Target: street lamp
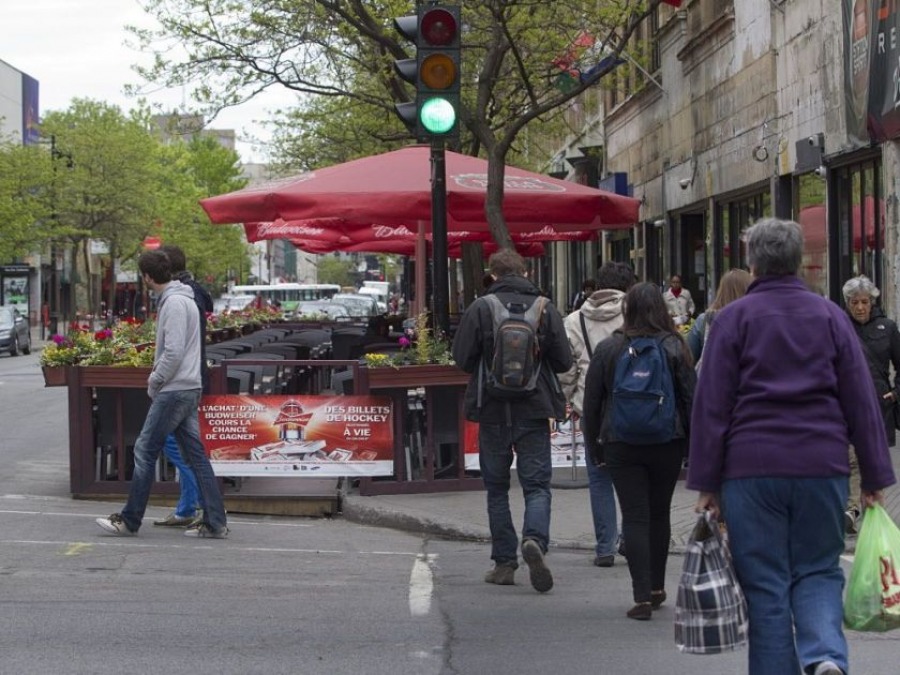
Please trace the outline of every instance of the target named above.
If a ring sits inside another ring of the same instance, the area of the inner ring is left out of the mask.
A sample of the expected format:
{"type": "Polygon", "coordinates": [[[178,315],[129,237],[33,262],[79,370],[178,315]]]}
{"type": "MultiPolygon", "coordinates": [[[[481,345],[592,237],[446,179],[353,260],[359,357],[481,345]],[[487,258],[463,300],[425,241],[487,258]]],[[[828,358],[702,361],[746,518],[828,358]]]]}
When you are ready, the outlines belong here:
{"type": "MultiPolygon", "coordinates": [[[[50,244],[50,276],[47,296],[48,312],[48,323],[51,334],[59,333],[58,327],[61,305],[61,286],[59,278],[58,251],[56,239],[52,238],[50,244]]],[[[51,209],[52,207],[51,218],[55,224],[58,220],[56,187],[57,166],[58,160],[65,159],[67,168],[72,168],[74,164],[71,153],[60,150],[57,146],[55,135],[51,134],[50,139],[50,149],[52,176],[51,209]]]]}

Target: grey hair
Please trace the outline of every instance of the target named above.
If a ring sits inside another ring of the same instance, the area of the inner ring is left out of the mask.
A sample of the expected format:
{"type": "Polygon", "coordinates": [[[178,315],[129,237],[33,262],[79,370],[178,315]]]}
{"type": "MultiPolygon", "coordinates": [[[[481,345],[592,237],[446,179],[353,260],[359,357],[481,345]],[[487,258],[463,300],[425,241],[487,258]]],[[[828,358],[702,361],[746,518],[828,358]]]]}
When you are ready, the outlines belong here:
{"type": "Polygon", "coordinates": [[[801,226],[796,221],[774,218],[762,218],[744,231],[742,239],[747,243],[748,262],[756,276],[776,276],[793,275],[797,273],[801,265],[804,242],[801,226]]]}
{"type": "Polygon", "coordinates": [[[842,293],[845,301],[849,301],[853,297],[859,294],[865,294],[874,299],[880,296],[880,291],[870,279],[866,275],[861,275],[850,279],[842,286],[842,293]]]}

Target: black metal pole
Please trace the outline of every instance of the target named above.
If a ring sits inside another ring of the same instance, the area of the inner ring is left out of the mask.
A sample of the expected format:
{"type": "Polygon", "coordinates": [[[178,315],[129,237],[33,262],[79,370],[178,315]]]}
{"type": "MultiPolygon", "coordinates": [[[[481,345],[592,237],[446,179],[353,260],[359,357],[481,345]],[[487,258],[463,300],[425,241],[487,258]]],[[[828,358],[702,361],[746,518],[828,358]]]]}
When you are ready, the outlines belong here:
{"type": "MultiPolygon", "coordinates": [[[[54,237],[50,243],[50,275],[48,287],[48,306],[49,330],[51,335],[59,333],[60,303],[60,281],[57,266],[58,250],[54,231],[54,237]]],[[[50,135],[51,166],[52,176],[52,190],[51,194],[52,206],[51,218],[55,229],[58,225],[57,198],[57,162],[62,156],[56,146],[55,135],[50,135]]]]}
{"type": "Polygon", "coordinates": [[[433,291],[433,316],[435,329],[449,336],[449,293],[447,227],[445,150],[443,140],[434,138],[431,147],[432,183],[432,207],[433,271],[432,285],[433,291]]]}

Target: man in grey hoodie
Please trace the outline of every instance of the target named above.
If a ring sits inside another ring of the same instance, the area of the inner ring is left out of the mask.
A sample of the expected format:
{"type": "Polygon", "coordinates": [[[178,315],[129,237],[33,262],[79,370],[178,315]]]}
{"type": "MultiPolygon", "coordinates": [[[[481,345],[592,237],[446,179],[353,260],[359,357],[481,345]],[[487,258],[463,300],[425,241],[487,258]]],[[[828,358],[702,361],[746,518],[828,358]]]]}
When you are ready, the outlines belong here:
{"type": "MultiPolygon", "coordinates": [[[[559,376],[566,398],[574,410],[575,416],[581,418],[586,375],[594,349],[623,324],[622,305],[625,293],[634,284],[635,278],[632,268],[625,263],[608,261],[601,266],[596,281],[597,289],[586,298],[580,308],[567,316],[564,324],[574,360],[572,368],[559,376]]],[[[585,458],[589,484],[589,493],[596,541],[594,563],[597,567],[612,567],[614,563],[618,530],[615,493],[609,473],[605,466],[595,466],[591,457],[585,458]]]]}
{"type": "Polygon", "coordinates": [[[203,521],[185,532],[186,536],[224,539],[228,533],[223,500],[217,481],[206,455],[199,432],[198,409],[201,393],[201,330],[199,313],[190,287],[172,278],[171,262],[163,251],[147,251],[139,257],[138,265],[144,282],[158,299],[155,361],[148,382],[147,392],[152,402],[134,450],[134,470],[127,502],[121,512],[95,521],[103,530],[118,536],[135,535],[140,528],[154,479],[154,468],[168,435],[173,433],[198,481],[204,508],[203,521]]]}

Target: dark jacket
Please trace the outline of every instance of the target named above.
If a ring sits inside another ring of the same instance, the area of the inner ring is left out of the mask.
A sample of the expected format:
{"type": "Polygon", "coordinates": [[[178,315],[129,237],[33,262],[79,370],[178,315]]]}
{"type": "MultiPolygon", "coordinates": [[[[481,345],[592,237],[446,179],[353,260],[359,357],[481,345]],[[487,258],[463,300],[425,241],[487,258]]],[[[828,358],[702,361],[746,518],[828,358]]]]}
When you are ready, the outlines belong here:
{"type": "Polygon", "coordinates": [[[808,290],[802,280],[794,276],[760,277],[752,282],[746,295],[719,310],[707,339],[692,414],[687,488],[716,494],[726,480],[759,477],[824,478],[850,475],[848,445],[854,444],[859,462],[862,489],[872,492],[895,483],[880,407],[870,380],[862,376],[867,367],[862,348],[846,313],[836,304],[808,290]]]}
{"type": "MultiPolygon", "coordinates": [[[[585,383],[582,425],[584,433],[585,445],[591,458],[596,462],[602,461],[602,445],[620,441],[613,435],[611,420],[612,411],[610,405],[617,362],[628,345],[628,339],[622,331],[616,331],[613,335],[601,342],[597,347],[591,360],[585,383]]],[[[688,438],[691,411],[696,381],[695,371],[686,354],[682,337],[669,333],[662,342],[672,376],[676,402],[676,416],[675,439],[688,438]]]]}
{"type": "Polygon", "coordinates": [[[188,271],[182,271],[174,274],[174,278],[191,288],[200,316],[201,362],[202,391],[208,394],[209,386],[209,369],[206,357],[206,342],[207,314],[213,312],[213,301],[207,290],[194,279],[188,271]]]}
{"type": "Polygon", "coordinates": [[[896,400],[900,400],[900,390],[895,379],[892,383],[890,376],[890,367],[893,363],[895,373],[900,371],[900,333],[895,322],[885,317],[881,309],[873,306],[868,323],[862,324],[850,319],[863,346],[863,350],[875,387],[883,415],[889,445],[894,445],[896,439],[894,415],[895,402],[882,398],[886,393],[893,392],[896,400]]]}
{"type": "MultiPolygon", "coordinates": [[[[452,352],[455,363],[466,372],[472,374],[465,394],[465,413],[468,420],[499,424],[513,423],[518,420],[536,420],[563,419],[565,415],[565,401],[556,373],[568,371],[572,364],[572,356],[562,320],[555,306],[547,302],[538,329],[541,369],[537,387],[532,395],[524,399],[508,401],[491,397],[484,386],[482,377],[481,407],[478,406],[479,369],[485,361],[489,360],[493,352],[493,320],[490,308],[486,300],[479,298],[464,313],[454,339],[452,352]]],[[[538,299],[540,292],[528,279],[515,275],[509,275],[496,280],[488,292],[503,297],[507,294],[517,296],[516,300],[528,306],[538,299]]]]}

